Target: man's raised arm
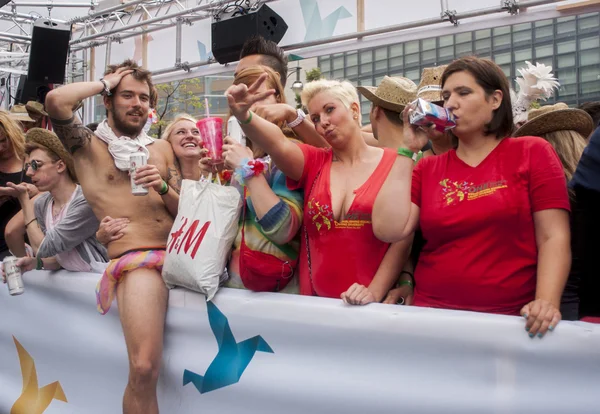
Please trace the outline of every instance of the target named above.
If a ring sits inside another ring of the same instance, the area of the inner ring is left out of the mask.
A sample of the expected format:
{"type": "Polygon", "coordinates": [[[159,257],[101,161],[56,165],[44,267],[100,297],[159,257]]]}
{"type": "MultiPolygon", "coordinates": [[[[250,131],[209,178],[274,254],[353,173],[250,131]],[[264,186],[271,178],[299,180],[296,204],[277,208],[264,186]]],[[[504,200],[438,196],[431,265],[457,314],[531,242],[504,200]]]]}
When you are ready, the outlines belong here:
{"type": "Polygon", "coordinates": [[[62,86],[49,92],[46,97],[45,104],[46,110],[52,120],[53,125],[53,129],[67,150],[72,154],[79,150],[88,146],[93,135],[91,131],[83,126],[80,120],[74,117],[73,110],[79,102],[96,95],[105,90],[105,85],[108,90],[115,88],[124,76],[132,72],[132,70],[126,70],[120,67],[117,71],[106,76],[103,81],[83,82],[74,83],[62,86]]]}

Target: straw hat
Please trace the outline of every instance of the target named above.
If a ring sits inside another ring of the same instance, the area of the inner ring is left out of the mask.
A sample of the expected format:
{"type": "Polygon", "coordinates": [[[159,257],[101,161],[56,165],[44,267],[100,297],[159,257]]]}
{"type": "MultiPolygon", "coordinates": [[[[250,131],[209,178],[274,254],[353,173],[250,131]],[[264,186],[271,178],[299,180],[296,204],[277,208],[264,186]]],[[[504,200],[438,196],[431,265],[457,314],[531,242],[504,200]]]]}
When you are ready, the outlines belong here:
{"type": "Polygon", "coordinates": [[[441,83],[442,75],[448,65],[439,66],[430,68],[424,68],[422,72],[421,79],[417,89],[417,97],[424,99],[430,102],[438,102],[443,101],[441,93],[442,92],[441,83]]]}
{"type": "Polygon", "coordinates": [[[416,98],[417,85],[411,80],[403,77],[391,77],[385,76],[378,87],[368,86],[358,86],[357,89],[361,94],[375,105],[394,112],[401,113],[406,105],[414,101],[416,98]]]}
{"type": "Polygon", "coordinates": [[[41,128],[32,128],[25,133],[26,143],[34,143],[57,155],[66,165],[70,176],[76,181],[76,175],[72,156],[66,150],[56,134],[48,130],[41,128]]]}
{"type": "Polygon", "coordinates": [[[17,104],[19,105],[14,105],[10,110],[10,117],[15,120],[17,121],[26,122],[36,122],[35,120],[30,117],[27,110],[25,105],[21,104],[17,104]]]}
{"type": "Polygon", "coordinates": [[[556,103],[558,104],[544,106],[538,109],[531,109],[528,115],[528,121],[513,134],[514,137],[525,136],[540,136],[552,132],[566,130],[573,130],[579,133],[586,139],[594,130],[594,124],[591,116],[582,110],[570,108],[564,103],[556,103]]]}
{"type": "Polygon", "coordinates": [[[28,101],[25,106],[29,114],[35,114],[41,116],[48,116],[47,112],[44,110],[44,106],[42,103],[35,101],[28,101]]]}

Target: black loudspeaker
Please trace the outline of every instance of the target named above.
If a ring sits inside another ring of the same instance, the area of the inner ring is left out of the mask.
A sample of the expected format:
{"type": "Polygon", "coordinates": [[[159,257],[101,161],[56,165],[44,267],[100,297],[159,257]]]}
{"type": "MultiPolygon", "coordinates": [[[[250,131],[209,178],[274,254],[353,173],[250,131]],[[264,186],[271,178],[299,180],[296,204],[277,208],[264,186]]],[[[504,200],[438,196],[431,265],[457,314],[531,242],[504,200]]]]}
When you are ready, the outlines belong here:
{"type": "Polygon", "coordinates": [[[44,103],[46,95],[50,89],[48,84],[41,82],[33,82],[29,81],[26,75],[21,75],[19,81],[16,94],[16,98],[15,105],[20,103],[24,104],[30,101],[38,101],[44,103]]]}
{"type": "Polygon", "coordinates": [[[282,39],[289,27],[282,18],[269,7],[264,3],[258,10],[242,15],[237,6],[233,12],[223,12],[220,16],[220,20],[212,22],[212,54],[219,63],[223,64],[239,60],[239,56],[243,45],[247,39],[253,36],[258,35],[277,43],[282,39]]]}
{"type": "Polygon", "coordinates": [[[64,83],[67,58],[69,50],[69,44],[71,37],[71,25],[56,22],[40,18],[36,20],[33,26],[28,71],[28,80],[33,82],[56,83],[60,84],[64,83]]]}

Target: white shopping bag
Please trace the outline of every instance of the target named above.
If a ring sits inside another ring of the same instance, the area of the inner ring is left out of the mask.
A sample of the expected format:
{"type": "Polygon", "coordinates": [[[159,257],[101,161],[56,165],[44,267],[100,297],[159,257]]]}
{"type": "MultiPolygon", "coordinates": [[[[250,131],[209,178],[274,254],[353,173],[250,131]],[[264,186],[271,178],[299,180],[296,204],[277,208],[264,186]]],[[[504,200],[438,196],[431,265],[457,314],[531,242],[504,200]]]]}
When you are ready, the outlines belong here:
{"type": "Polygon", "coordinates": [[[241,196],[236,188],[213,183],[209,180],[198,181],[183,180],[179,203],[178,213],[167,242],[167,254],[162,272],[163,278],[168,287],[181,286],[205,294],[208,300],[212,299],[219,288],[220,278],[225,272],[226,263],[229,258],[232,245],[238,231],[238,224],[241,208],[241,196]]]}

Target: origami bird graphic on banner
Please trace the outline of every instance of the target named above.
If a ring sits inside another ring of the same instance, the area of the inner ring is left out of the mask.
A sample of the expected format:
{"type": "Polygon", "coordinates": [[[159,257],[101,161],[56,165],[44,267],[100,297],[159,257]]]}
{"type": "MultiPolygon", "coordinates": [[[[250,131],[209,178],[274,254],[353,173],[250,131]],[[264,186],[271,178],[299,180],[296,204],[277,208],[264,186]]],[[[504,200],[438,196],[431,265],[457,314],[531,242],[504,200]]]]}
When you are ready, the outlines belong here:
{"type": "Polygon", "coordinates": [[[304,41],[316,40],[333,36],[337,24],[339,20],[351,17],[353,16],[345,7],[341,6],[339,7],[323,19],[321,15],[317,0],[300,0],[300,2],[306,30],[304,41]]]}
{"type": "Polygon", "coordinates": [[[216,356],[208,368],[204,376],[199,375],[189,370],[184,370],[183,381],[184,386],[191,382],[201,394],[237,383],[252,359],[256,351],[274,353],[272,349],[263,338],[259,335],[237,343],[233,335],[226,316],[210,301],[207,304],[209,323],[217,341],[219,350],[216,356]]]}
{"type": "Polygon", "coordinates": [[[10,414],[42,414],[48,407],[53,399],[59,400],[66,403],[67,399],[59,382],[57,381],[38,389],[38,384],[37,373],[33,359],[30,355],[13,335],[20,362],[23,381],[23,386],[21,395],[14,404],[11,409],[10,414]]]}

